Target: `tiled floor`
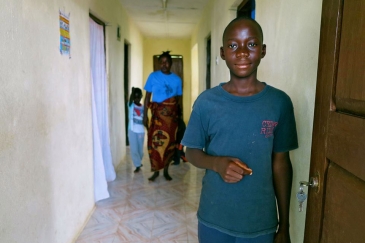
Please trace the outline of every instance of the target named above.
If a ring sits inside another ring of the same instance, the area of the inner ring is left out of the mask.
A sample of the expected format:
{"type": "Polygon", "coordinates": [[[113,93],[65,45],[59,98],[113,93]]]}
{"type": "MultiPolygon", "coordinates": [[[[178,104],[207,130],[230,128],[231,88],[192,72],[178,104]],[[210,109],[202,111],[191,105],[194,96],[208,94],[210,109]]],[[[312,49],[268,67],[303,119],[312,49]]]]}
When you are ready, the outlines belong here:
{"type": "MultiPolygon", "coordinates": [[[[119,243],[123,242],[136,243],[197,243],[197,224],[196,213],[198,205],[201,188],[201,180],[205,170],[198,169],[190,164],[181,162],[180,165],[170,165],[170,174],[173,179],[172,181],[166,181],[161,172],[159,177],[153,182],[149,182],[148,179],[152,174],[148,158],[148,154],[145,151],[142,170],[137,173],[133,173],[134,167],[128,153],[127,160],[118,167],[117,174],[117,179],[109,184],[110,198],[97,202],[95,211],[76,242],[77,243],[119,243]]],[[[127,149],[129,154],[129,146],[127,149]]]]}

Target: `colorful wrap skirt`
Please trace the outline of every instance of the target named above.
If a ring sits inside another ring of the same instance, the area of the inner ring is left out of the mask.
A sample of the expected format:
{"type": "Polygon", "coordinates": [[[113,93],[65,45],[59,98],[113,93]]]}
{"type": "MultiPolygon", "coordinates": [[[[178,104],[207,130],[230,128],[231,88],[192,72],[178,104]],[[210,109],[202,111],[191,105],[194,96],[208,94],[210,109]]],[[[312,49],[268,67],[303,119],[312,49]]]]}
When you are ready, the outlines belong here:
{"type": "Polygon", "coordinates": [[[176,97],[172,97],[160,103],[152,102],[148,106],[151,110],[151,120],[149,125],[148,134],[147,144],[149,157],[150,158],[151,168],[152,171],[158,171],[163,168],[172,161],[174,155],[176,142],[176,134],[178,126],[178,115],[179,109],[176,97]]]}

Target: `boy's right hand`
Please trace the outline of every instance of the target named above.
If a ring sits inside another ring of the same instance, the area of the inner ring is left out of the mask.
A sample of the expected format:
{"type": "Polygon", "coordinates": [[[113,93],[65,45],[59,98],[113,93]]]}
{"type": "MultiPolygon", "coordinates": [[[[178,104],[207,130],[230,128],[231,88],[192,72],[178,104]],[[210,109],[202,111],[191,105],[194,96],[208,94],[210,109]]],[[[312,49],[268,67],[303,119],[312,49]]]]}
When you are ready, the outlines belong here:
{"type": "Polygon", "coordinates": [[[252,169],[251,169],[243,162],[236,158],[228,157],[217,157],[217,158],[214,168],[215,166],[215,171],[220,174],[221,177],[225,182],[230,183],[234,183],[238,182],[243,179],[244,176],[248,175],[252,175],[252,169]]]}

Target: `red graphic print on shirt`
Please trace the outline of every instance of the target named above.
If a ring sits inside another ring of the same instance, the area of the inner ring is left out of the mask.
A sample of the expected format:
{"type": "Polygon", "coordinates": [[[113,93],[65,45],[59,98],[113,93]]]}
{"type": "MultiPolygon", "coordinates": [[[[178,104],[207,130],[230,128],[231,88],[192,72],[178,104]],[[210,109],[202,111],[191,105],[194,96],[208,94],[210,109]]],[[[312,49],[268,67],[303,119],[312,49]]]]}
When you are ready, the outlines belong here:
{"type": "Polygon", "coordinates": [[[141,116],[141,110],[140,109],[134,108],[134,110],[137,115],[137,116],[141,116]]]}
{"type": "Polygon", "coordinates": [[[267,138],[273,136],[273,134],[274,130],[278,123],[279,122],[265,120],[262,122],[262,126],[260,134],[264,134],[266,139],[267,138]]]}

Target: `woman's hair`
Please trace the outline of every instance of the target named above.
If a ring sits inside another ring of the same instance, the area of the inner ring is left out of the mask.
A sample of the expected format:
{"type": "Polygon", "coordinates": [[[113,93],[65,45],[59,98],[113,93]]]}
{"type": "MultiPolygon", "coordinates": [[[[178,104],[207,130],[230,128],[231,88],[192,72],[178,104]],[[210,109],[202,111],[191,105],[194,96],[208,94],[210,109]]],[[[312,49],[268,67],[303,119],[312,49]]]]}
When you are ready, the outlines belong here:
{"type": "Polygon", "coordinates": [[[130,97],[129,104],[130,106],[133,102],[135,95],[138,94],[142,97],[142,90],[140,88],[132,87],[132,91],[130,97]]]}
{"type": "Polygon", "coordinates": [[[169,61],[171,65],[172,63],[172,56],[170,55],[170,51],[164,51],[166,52],[162,52],[162,53],[158,58],[159,62],[160,61],[162,57],[166,57],[169,61]]]}

